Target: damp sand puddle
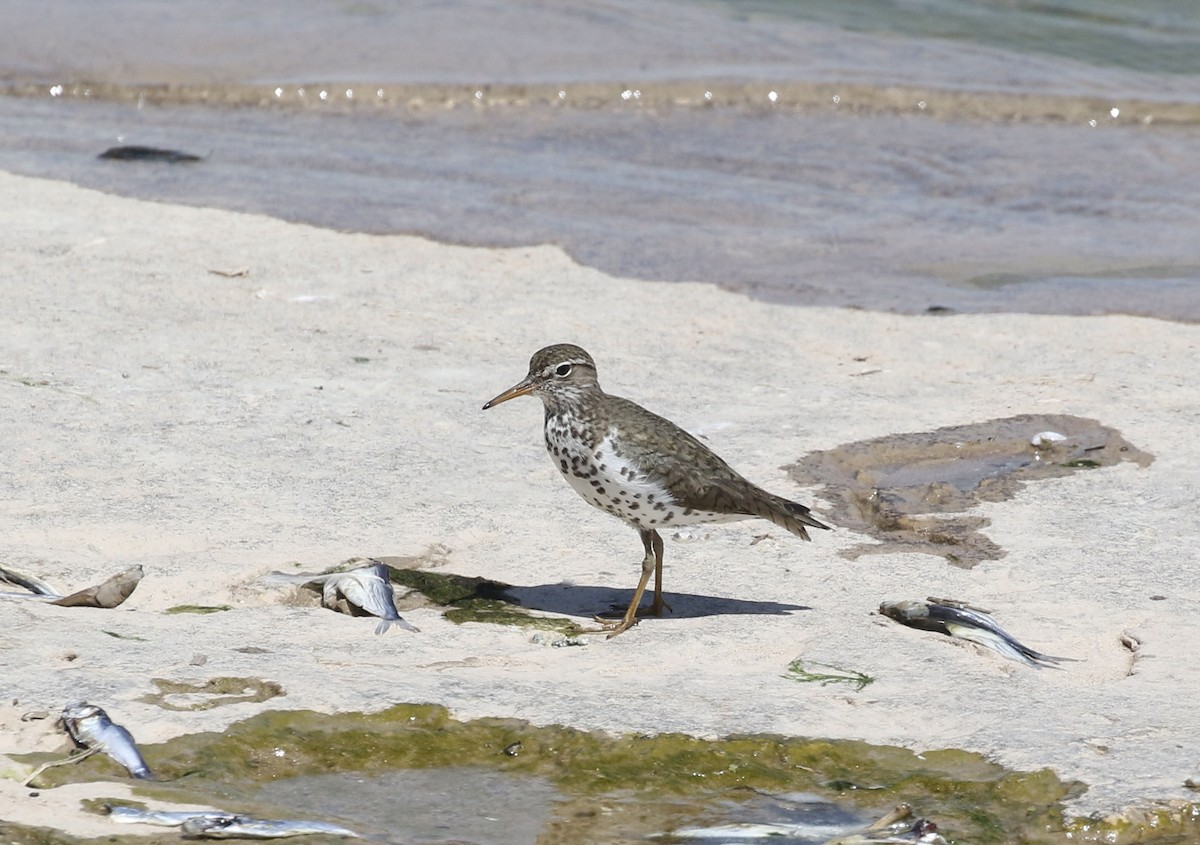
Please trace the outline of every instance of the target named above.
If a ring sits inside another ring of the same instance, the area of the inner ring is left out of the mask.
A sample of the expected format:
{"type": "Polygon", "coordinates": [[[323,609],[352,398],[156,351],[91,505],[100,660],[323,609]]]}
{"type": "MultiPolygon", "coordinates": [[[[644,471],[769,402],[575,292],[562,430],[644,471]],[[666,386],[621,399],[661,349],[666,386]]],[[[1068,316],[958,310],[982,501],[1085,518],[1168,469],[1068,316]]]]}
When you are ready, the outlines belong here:
{"type": "Polygon", "coordinates": [[[1094,420],[1067,415],[1024,415],[926,432],[891,435],[810,454],[788,469],[794,481],[807,486],[820,486],[820,496],[833,504],[833,523],[880,541],[857,545],[842,553],[851,560],[867,554],[917,552],[941,556],[954,565],[970,568],[980,561],[1002,558],[1005,551],[982,532],[989,520],[968,512],[978,503],[1003,501],[1014,497],[1028,483],[1111,466],[1128,460],[1145,469],[1154,458],[1126,441],[1118,432],[1094,420]]]}

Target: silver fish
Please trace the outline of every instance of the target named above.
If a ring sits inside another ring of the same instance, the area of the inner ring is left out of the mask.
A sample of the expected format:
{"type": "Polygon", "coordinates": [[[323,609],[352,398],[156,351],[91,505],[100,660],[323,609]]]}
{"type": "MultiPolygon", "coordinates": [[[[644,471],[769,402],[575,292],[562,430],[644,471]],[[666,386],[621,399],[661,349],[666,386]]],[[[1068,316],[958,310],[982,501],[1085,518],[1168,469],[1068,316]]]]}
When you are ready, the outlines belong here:
{"type": "Polygon", "coordinates": [[[184,821],[181,826],[182,836],[190,838],[242,838],[269,839],[311,834],[321,834],[357,838],[361,838],[358,833],[337,825],[315,821],[293,820],[268,820],[239,815],[228,815],[212,818],[212,814],[200,814],[184,821]]]}
{"type": "Polygon", "coordinates": [[[948,845],[946,840],[937,832],[938,828],[934,822],[924,819],[918,819],[912,824],[897,825],[854,833],[827,841],[824,845],[948,845]]]}
{"type": "Polygon", "coordinates": [[[767,838],[800,838],[806,841],[819,837],[828,845],[887,845],[891,843],[905,843],[909,845],[946,845],[945,840],[936,833],[937,827],[933,822],[923,819],[912,821],[912,807],[907,804],[900,804],[896,808],[867,827],[846,834],[844,825],[809,823],[737,823],[698,828],[684,828],[673,830],[669,835],[673,838],[699,839],[744,840],[767,838]],[[835,838],[826,840],[830,835],[835,838]]]}
{"type": "Polygon", "coordinates": [[[381,635],[393,624],[408,631],[419,632],[418,628],[405,621],[399,614],[394,602],[394,593],[386,566],[374,560],[368,565],[345,571],[323,574],[292,574],[273,572],[259,580],[267,582],[322,585],[322,605],[332,608],[336,605],[339,595],[355,606],[370,614],[382,618],[374,632],[381,635]]]}
{"type": "Polygon", "coordinates": [[[10,568],[0,566],[0,583],[17,586],[29,591],[29,593],[4,593],[0,595],[25,598],[39,598],[45,600],[53,600],[61,597],[54,588],[37,578],[10,568]]]}
{"type": "Polygon", "coordinates": [[[231,814],[220,812],[198,811],[170,811],[148,810],[133,807],[116,805],[105,805],[104,809],[114,822],[130,824],[139,823],[178,827],[190,819],[201,818],[216,821],[226,818],[232,818],[231,814]]]}
{"type": "Polygon", "coordinates": [[[766,838],[802,838],[809,839],[819,836],[829,836],[845,829],[845,825],[816,825],[777,823],[728,823],[704,827],[678,828],[670,832],[670,838],[701,840],[718,839],[726,841],[766,838]]]}
{"type": "Polygon", "coordinates": [[[910,627],[941,633],[974,642],[994,650],[1006,657],[1036,668],[1048,667],[1057,668],[1057,664],[1073,659],[1045,655],[1022,644],[997,624],[986,612],[957,601],[930,597],[925,601],[885,601],[879,605],[879,613],[910,627]]]}
{"type": "Polygon", "coordinates": [[[114,723],[102,708],[80,701],[69,703],[63,711],[60,718],[63,725],[74,742],[81,747],[101,751],[125,767],[134,778],[149,779],[152,775],[128,730],[114,723]]]}

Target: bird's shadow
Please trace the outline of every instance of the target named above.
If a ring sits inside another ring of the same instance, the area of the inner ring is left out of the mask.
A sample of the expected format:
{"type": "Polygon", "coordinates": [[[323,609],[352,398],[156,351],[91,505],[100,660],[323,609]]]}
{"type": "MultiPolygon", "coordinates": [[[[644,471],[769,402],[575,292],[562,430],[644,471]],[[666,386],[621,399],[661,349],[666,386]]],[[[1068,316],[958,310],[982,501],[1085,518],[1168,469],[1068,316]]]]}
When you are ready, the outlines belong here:
{"type": "MultiPolygon", "coordinates": [[[[632,590],[560,583],[526,586],[507,586],[504,591],[505,597],[517,602],[522,608],[563,615],[588,617],[598,614],[621,616],[632,598],[632,590]]],[[[808,606],[767,601],[755,601],[732,598],[672,592],[666,592],[663,597],[670,609],[665,616],[679,618],[696,618],[721,615],[785,615],[795,611],[812,610],[808,606]]],[[[652,593],[652,586],[643,598],[642,607],[648,609],[652,593]]]]}

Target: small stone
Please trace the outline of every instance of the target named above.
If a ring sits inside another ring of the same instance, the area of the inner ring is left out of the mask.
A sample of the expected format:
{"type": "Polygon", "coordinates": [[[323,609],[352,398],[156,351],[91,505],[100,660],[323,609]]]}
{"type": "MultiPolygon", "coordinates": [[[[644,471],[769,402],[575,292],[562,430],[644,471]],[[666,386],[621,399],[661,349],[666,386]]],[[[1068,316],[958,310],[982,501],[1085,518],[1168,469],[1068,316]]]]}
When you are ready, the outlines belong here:
{"type": "Polygon", "coordinates": [[[532,643],[555,648],[575,646],[584,646],[588,644],[588,639],[583,636],[576,636],[568,637],[562,634],[542,632],[540,631],[533,634],[531,638],[532,643]]]}
{"type": "Polygon", "coordinates": [[[578,636],[566,637],[564,636],[557,640],[551,643],[552,647],[561,647],[584,646],[588,645],[588,640],[585,636],[578,636]]]}

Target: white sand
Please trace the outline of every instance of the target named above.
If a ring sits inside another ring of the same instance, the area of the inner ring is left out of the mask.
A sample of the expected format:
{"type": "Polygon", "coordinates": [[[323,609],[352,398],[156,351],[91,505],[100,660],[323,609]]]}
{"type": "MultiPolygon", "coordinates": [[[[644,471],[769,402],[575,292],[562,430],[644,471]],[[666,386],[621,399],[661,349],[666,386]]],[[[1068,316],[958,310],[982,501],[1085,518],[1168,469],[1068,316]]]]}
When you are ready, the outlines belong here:
{"type": "MultiPolygon", "coordinates": [[[[57,183],[0,175],[0,441],[3,445],[0,560],[73,590],[140,562],[147,575],[128,603],[110,611],[0,602],[0,754],[62,748],[51,719],[21,722],[20,715],[83,697],[104,707],[144,744],[222,726],[266,709],[376,710],[397,702],[441,702],[458,717],[509,716],[609,731],[763,732],[978,751],[1016,769],[1049,768],[1090,785],[1074,812],[1114,811],[1151,801],[1191,798],[1181,784],[1200,767],[1196,726],[1200,515],[1200,327],[1124,317],[960,316],[933,318],[764,305],[705,286],[626,281],[575,265],[557,249],[469,250],[411,238],[345,235],[245,215],[132,201],[57,183]],[[427,555],[445,570],[535,588],[557,608],[584,612],[629,597],[642,552],[633,532],[578,500],[542,453],[540,404],[528,398],[482,413],[481,403],[523,376],[530,353],[555,341],[577,341],[597,357],[602,383],[700,433],[750,479],[823,509],[812,492],[793,488],[780,467],[809,451],[876,436],[1042,411],[1096,417],[1157,458],[1147,470],[1129,464],[1032,484],[1012,501],[979,508],[1008,557],[964,571],[922,555],[838,557],[863,537],[823,531],[808,545],[760,521],[698,529],[698,542],[667,541],[666,587],[677,614],[580,649],[532,645],[527,631],[445,622],[434,609],[405,613],[423,632],[372,635],[373,622],[283,603],[290,590],[254,583],[265,572],[297,562],[310,572],[355,555],[427,555]],[[934,594],[988,606],[1018,638],[1046,653],[1084,658],[1061,671],[1034,671],[973,646],[905,628],[871,613],[880,601],[934,594]],[[280,681],[287,697],[184,714],[139,702],[155,678],[195,681],[231,674],[280,681]],[[781,678],[795,656],[860,670],[879,679],[860,693],[781,678]],[[721,613],[730,603],[776,602],[812,608],[787,614],[721,613]],[[232,604],[234,611],[205,616],[163,614],[180,604],[232,604]],[[1143,642],[1133,674],[1123,631],[1143,642]],[[227,279],[207,271],[246,267],[249,276],[227,279]],[[250,643],[270,654],[235,652],[250,643]]],[[[109,821],[79,813],[78,796],[115,793],[114,785],[67,787],[32,797],[13,780],[0,780],[0,816],[89,836],[112,832],[109,821]]]]}

